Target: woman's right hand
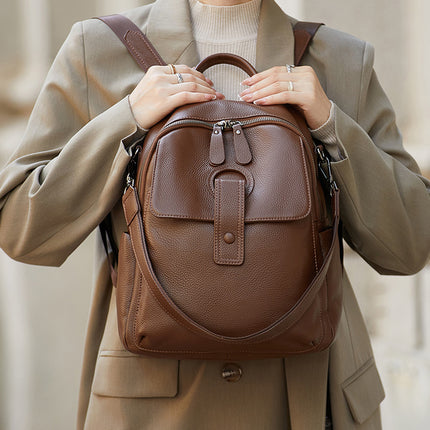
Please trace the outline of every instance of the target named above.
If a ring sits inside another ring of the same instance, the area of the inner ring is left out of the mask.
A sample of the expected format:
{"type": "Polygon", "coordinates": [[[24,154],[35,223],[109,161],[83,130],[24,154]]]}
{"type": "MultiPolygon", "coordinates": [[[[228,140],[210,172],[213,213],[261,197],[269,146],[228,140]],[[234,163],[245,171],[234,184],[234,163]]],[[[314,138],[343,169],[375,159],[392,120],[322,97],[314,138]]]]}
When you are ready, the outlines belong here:
{"type": "Polygon", "coordinates": [[[154,66],[150,67],[145,75],[130,95],[129,99],[132,111],[137,122],[143,128],[148,129],[158,122],[177,107],[190,103],[201,102],[225,98],[222,94],[215,91],[212,81],[208,79],[200,72],[185,65],[175,65],[176,72],[181,74],[183,82],[178,84],[178,76],[172,73],[172,69],[168,66],[154,66]]]}

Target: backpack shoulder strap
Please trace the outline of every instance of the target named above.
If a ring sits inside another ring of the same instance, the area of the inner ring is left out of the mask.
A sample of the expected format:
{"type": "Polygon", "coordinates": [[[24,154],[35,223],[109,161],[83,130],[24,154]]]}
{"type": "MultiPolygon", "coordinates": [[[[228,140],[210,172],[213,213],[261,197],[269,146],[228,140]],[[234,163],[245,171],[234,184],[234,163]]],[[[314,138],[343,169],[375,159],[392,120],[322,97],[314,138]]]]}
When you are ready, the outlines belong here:
{"type": "Polygon", "coordinates": [[[149,40],[143,33],[131,20],[120,14],[115,14],[96,18],[101,20],[111,28],[128,50],[137,63],[145,72],[153,65],[166,65],[165,62],[155,48],[149,40]]]}
{"type": "Polygon", "coordinates": [[[293,31],[294,31],[295,42],[294,63],[295,65],[299,65],[310,43],[321,25],[325,25],[323,23],[319,23],[299,21],[294,27],[293,31]]]}
{"type": "MultiPolygon", "coordinates": [[[[115,14],[96,18],[102,21],[110,27],[126,47],[139,66],[146,72],[151,65],[167,65],[150,41],[136,25],[131,20],[120,14],[115,14]]],[[[320,26],[325,24],[319,23],[299,21],[294,27],[295,46],[294,59],[294,64],[299,65],[309,45],[320,26]]]]}
{"type": "MultiPolygon", "coordinates": [[[[166,64],[150,41],[144,34],[131,20],[120,14],[99,17],[96,18],[108,25],[126,47],[133,58],[145,73],[153,65],[166,65],[166,64]]],[[[109,213],[106,218],[101,222],[99,226],[102,240],[109,262],[112,284],[116,287],[116,273],[115,268],[118,261],[118,249],[115,243],[111,217],[109,213]]]]}

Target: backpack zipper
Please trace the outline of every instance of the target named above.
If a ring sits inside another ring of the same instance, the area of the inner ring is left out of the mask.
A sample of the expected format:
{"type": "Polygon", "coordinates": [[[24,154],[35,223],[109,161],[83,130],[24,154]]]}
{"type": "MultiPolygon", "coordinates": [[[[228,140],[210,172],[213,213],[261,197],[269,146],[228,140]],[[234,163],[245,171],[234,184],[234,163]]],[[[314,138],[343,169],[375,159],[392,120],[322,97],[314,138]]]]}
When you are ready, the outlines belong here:
{"type": "Polygon", "coordinates": [[[243,121],[229,119],[221,120],[216,122],[212,122],[196,119],[189,119],[177,120],[163,127],[160,131],[160,136],[165,134],[171,129],[183,125],[198,125],[205,128],[212,129],[209,158],[211,165],[216,166],[223,164],[225,161],[225,153],[222,134],[223,130],[230,129],[233,131],[233,142],[235,153],[235,162],[240,165],[245,165],[251,162],[252,158],[250,147],[243,132],[242,128],[251,125],[257,125],[262,122],[276,122],[287,125],[295,130],[304,141],[307,140],[299,128],[294,124],[287,120],[273,116],[261,116],[256,118],[241,120],[243,121]]]}
{"type": "Polygon", "coordinates": [[[221,120],[215,123],[196,119],[189,119],[177,120],[163,127],[163,129],[159,131],[163,133],[169,129],[175,127],[179,125],[190,124],[198,124],[207,128],[212,129],[216,124],[223,129],[232,129],[234,125],[239,124],[237,125],[246,126],[263,122],[272,121],[287,124],[291,127],[294,128],[301,137],[306,140],[305,137],[301,131],[296,125],[289,121],[284,119],[272,116],[259,116],[261,117],[241,121],[237,120],[221,120]]]}

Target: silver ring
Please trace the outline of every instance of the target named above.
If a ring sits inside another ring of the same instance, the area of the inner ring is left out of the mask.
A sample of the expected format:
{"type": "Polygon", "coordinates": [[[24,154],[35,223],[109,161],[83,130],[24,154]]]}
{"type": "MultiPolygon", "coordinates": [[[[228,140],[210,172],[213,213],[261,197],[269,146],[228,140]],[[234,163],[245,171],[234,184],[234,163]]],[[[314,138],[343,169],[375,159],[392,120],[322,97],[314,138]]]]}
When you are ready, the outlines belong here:
{"type": "Polygon", "coordinates": [[[292,73],[294,68],[296,67],[293,65],[286,64],[288,65],[286,65],[287,71],[288,73],[292,73]]]}
{"type": "Polygon", "coordinates": [[[294,91],[294,86],[292,81],[288,81],[288,91],[294,91]]]}
{"type": "Polygon", "coordinates": [[[181,73],[176,73],[177,78],[178,82],[178,84],[183,83],[184,81],[183,77],[182,77],[181,73]]]}

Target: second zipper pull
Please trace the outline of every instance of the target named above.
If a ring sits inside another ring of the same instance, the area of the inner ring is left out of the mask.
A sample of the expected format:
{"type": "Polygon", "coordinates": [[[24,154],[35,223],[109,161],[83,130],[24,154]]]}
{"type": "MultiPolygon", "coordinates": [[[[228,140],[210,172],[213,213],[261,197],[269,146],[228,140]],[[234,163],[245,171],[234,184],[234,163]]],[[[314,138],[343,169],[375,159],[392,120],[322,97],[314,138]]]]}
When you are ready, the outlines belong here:
{"type": "Polygon", "coordinates": [[[238,122],[233,124],[232,128],[233,130],[233,142],[235,153],[235,160],[237,164],[244,165],[249,164],[252,160],[252,156],[248,141],[247,140],[240,123],[238,122]]]}

